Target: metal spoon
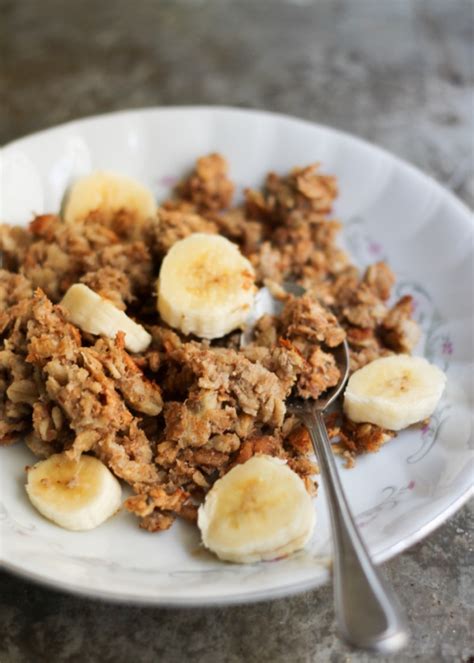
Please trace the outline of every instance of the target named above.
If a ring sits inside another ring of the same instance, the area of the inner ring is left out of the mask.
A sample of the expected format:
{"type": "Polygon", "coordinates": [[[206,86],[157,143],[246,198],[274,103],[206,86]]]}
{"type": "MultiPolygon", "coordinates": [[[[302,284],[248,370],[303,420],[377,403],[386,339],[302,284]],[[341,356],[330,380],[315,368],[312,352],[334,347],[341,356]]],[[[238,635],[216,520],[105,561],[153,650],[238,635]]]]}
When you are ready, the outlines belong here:
{"type": "MultiPolygon", "coordinates": [[[[343,639],[352,646],[384,654],[393,653],[403,648],[409,639],[406,622],[394,594],[373,564],[353,518],[342,486],[324,421],[324,412],[341,393],[347,380],[349,371],[349,350],[345,340],[334,352],[341,374],[339,383],[317,400],[306,400],[299,398],[290,398],[287,402],[288,411],[298,416],[308,429],[326,489],[332,527],[334,555],[333,569],[335,613],[339,631],[343,639]]],[[[275,314],[281,310],[281,303],[273,299],[267,288],[263,288],[257,295],[253,318],[254,322],[265,312],[275,314]]],[[[251,341],[252,327],[242,333],[241,346],[247,345],[251,341]]],[[[297,296],[305,291],[297,285],[284,288],[297,296]]]]}

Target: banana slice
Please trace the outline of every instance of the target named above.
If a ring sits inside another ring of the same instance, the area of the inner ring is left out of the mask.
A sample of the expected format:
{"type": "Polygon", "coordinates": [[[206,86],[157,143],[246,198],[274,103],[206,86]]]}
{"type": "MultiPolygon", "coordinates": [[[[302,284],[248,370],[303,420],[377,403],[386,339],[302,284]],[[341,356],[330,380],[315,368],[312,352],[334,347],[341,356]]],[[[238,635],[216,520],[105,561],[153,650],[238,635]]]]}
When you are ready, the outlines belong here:
{"type": "Polygon", "coordinates": [[[61,302],[61,306],[65,308],[72,323],[84,331],[96,335],[101,335],[114,339],[120,330],[125,334],[125,347],[132,352],[143,352],[150,345],[151,335],[139,324],[134,321],[110,301],[100,296],[84,284],[74,284],[69,288],[61,302]]]}
{"type": "Polygon", "coordinates": [[[440,369],[423,358],[406,355],[394,355],[375,360],[357,371],[350,377],[344,395],[344,412],[353,422],[367,422],[392,430],[400,430],[429,417],[434,411],[442,395],[446,381],[446,376],[440,369]]]}
{"type": "Polygon", "coordinates": [[[157,208],[152,192],[140,183],[128,177],[110,172],[104,171],[97,171],[78,180],[72,185],[63,202],[62,215],[66,223],[82,222],[91,214],[98,211],[105,222],[112,220],[117,213],[125,211],[131,216],[134,222],[141,223],[155,216],[157,208]]]}
{"type": "Polygon", "coordinates": [[[162,319],[170,325],[186,334],[194,334],[200,337],[209,339],[221,337],[233,330],[243,326],[251,309],[256,291],[254,270],[251,264],[240,252],[237,246],[222,236],[209,234],[195,233],[175,243],[164,259],[161,267],[158,284],[158,309],[162,319]]]}
{"type": "Polygon", "coordinates": [[[263,560],[270,560],[285,556],[303,547],[311,536],[315,521],[315,513],[312,501],[300,477],[288,467],[284,461],[270,456],[258,455],[235,467],[215,483],[198,512],[198,525],[201,531],[203,543],[221,559],[238,563],[251,563],[263,560]]]}
{"type": "Polygon", "coordinates": [[[30,501],[41,514],[61,527],[70,530],[87,530],[95,528],[114,514],[121,507],[121,487],[118,481],[104,464],[95,457],[84,455],[77,461],[68,459],[64,453],[52,455],[48,459],[39,462],[28,470],[26,489],[30,501]]]}

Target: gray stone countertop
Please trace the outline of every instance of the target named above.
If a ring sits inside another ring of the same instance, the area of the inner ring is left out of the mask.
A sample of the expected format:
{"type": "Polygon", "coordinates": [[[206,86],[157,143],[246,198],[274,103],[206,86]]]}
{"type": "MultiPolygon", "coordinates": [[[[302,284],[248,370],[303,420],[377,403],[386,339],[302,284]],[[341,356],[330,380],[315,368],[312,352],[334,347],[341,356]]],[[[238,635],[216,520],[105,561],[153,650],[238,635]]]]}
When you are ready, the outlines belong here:
{"type": "MultiPolygon", "coordinates": [[[[471,206],[474,202],[473,152],[474,119],[473,108],[473,3],[459,0],[105,0],[0,0],[0,143],[73,118],[122,108],[180,104],[221,104],[281,111],[340,128],[382,145],[435,177],[471,206]]],[[[336,638],[330,586],[289,598],[247,606],[177,610],[114,605],[62,594],[0,572],[0,663],[181,662],[362,662],[385,659],[351,651],[336,638]]],[[[474,661],[472,507],[467,506],[425,540],[383,566],[407,611],[413,637],[407,650],[389,660],[401,662],[474,661]]]]}

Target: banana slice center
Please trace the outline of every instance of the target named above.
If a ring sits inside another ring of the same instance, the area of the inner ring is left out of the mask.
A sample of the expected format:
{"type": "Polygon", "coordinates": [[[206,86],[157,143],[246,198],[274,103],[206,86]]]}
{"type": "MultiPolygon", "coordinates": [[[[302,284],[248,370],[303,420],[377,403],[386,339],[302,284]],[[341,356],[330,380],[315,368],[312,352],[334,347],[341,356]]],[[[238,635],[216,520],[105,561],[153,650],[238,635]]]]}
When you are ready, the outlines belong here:
{"type": "Polygon", "coordinates": [[[191,262],[185,272],[185,290],[191,295],[200,299],[205,295],[213,300],[216,304],[225,302],[229,295],[229,291],[240,288],[248,289],[252,286],[253,280],[253,275],[248,271],[244,270],[232,271],[222,262],[222,258],[216,252],[208,251],[197,257],[195,261],[191,262]]]}
{"type": "Polygon", "coordinates": [[[368,387],[367,395],[372,396],[384,396],[388,398],[404,396],[408,394],[408,392],[412,391],[414,386],[417,382],[416,376],[413,372],[403,371],[399,375],[383,378],[380,380],[374,380],[373,384],[368,387]]]}

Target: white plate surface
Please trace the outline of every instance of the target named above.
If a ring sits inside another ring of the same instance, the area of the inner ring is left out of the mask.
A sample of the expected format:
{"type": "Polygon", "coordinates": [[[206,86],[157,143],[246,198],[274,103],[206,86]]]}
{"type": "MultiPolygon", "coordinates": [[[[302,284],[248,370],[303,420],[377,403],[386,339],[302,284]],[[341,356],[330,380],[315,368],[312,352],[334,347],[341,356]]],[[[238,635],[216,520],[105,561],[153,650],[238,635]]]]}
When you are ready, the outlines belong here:
{"type": "MultiPolygon", "coordinates": [[[[75,177],[97,168],[112,169],[137,178],[153,189],[158,199],[166,197],[174,180],[190,169],[197,156],[214,151],[222,152],[230,161],[231,175],[238,187],[259,186],[268,170],[284,172],[294,166],[321,161],[324,171],[337,175],[341,191],[335,212],[344,222],[343,240],[359,267],[386,258],[399,276],[395,296],[410,292],[416,301],[416,315],[425,333],[417,351],[448,372],[447,392],[427,428],[401,433],[379,453],[360,458],[353,470],[340,469],[343,483],[365,540],[376,561],[386,560],[423,538],[463,504],[472,490],[473,356],[473,219],[468,209],[434,181],[388,153],[348,135],[296,119],[267,113],[223,108],[184,107],[129,111],[91,118],[63,125],[16,141],[3,149],[0,165],[1,219],[25,225],[32,214],[57,210],[64,190],[75,177]]],[[[244,566],[221,563],[200,549],[198,531],[181,522],[162,534],[149,534],[139,529],[135,519],[124,511],[95,531],[80,533],[65,532],[42,518],[30,505],[24,493],[24,466],[34,459],[22,444],[0,450],[0,554],[4,568],[64,589],[110,599],[155,604],[183,605],[242,602],[281,596],[319,585],[328,580],[328,563],[331,555],[330,532],[323,485],[315,502],[319,520],[308,548],[287,560],[244,566]]]]}

